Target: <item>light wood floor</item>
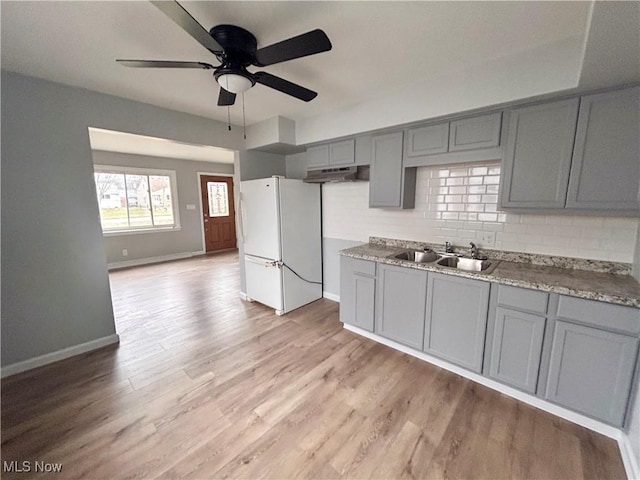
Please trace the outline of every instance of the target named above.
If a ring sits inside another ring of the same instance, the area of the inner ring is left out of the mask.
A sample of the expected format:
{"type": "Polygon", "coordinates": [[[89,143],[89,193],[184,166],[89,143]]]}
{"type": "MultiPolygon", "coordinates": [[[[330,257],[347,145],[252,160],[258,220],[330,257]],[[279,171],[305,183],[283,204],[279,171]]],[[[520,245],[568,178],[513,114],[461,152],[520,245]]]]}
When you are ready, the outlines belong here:
{"type": "Polygon", "coordinates": [[[624,470],[615,442],[438,368],[341,329],[336,303],[324,299],[279,318],[267,307],[240,301],[236,252],[114,272],[111,281],[120,346],[83,355],[2,381],[2,460],[62,462],[62,474],[4,473],[3,478],[82,478],[95,479],[138,478],[462,478],[532,478],[537,479],[624,478],[624,470]]]}

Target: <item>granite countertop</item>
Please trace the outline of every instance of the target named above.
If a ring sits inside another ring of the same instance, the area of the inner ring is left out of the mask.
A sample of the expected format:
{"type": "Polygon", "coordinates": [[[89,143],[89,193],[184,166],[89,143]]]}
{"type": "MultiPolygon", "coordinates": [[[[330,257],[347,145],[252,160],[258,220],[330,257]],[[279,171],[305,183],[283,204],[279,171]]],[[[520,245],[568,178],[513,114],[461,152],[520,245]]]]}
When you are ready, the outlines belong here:
{"type": "Polygon", "coordinates": [[[610,273],[608,271],[629,272],[625,267],[617,267],[609,262],[593,262],[576,260],[577,265],[591,267],[591,270],[572,268],[563,268],[555,265],[571,265],[571,259],[555,260],[541,259],[537,256],[522,254],[510,256],[493,251],[495,256],[488,251],[482,251],[492,259],[498,257],[503,258],[492,273],[463,271],[440,266],[435,263],[418,263],[394,258],[395,255],[412,248],[420,248],[415,242],[389,241],[372,237],[372,242],[340,251],[340,255],[388,264],[448,274],[468,278],[484,280],[506,285],[527,288],[616,304],[640,308],[640,284],[630,274],[610,273]]]}

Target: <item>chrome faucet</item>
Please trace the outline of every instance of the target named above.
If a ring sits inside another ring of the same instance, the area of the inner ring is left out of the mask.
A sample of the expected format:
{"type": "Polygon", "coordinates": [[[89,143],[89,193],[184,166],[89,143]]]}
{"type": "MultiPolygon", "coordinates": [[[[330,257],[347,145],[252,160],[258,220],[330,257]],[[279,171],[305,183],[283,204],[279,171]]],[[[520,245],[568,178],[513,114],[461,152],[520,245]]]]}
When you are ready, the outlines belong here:
{"type": "Polygon", "coordinates": [[[470,242],[471,250],[471,258],[473,259],[477,259],[478,257],[478,249],[474,242],[470,242]]]}
{"type": "Polygon", "coordinates": [[[445,250],[444,248],[445,253],[453,253],[453,247],[451,243],[447,241],[446,243],[445,241],[445,250]]]}

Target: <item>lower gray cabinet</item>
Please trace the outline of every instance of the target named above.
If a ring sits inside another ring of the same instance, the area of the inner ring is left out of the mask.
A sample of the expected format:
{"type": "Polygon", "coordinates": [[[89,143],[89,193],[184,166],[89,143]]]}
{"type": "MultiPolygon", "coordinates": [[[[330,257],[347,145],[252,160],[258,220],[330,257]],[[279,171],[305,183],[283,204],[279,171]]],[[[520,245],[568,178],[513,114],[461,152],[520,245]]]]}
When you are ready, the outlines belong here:
{"type": "Polygon", "coordinates": [[[372,332],[374,328],[376,269],[376,264],[373,262],[341,256],[340,315],[340,321],[372,332]]]}
{"type": "Polygon", "coordinates": [[[380,264],[378,272],[376,318],[375,333],[421,351],[424,331],[425,303],[427,284],[427,272],[416,269],[380,264]]]}
{"type": "Polygon", "coordinates": [[[476,372],[481,372],[482,367],[490,288],[490,282],[457,277],[432,272],[429,276],[427,291],[427,305],[424,341],[424,351],[476,372]]]}
{"type": "Polygon", "coordinates": [[[546,399],[606,422],[615,426],[623,425],[634,369],[638,347],[638,339],[633,337],[558,320],[555,328],[549,373],[545,395],[546,399]]]}
{"type": "Polygon", "coordinates": [[[517,311],[502,307],[497,307],[493,332],[493,339],[490,356],[489,376],[497,380],[535,395],[537,385],[546,319],[545,317],[517,311]]]}

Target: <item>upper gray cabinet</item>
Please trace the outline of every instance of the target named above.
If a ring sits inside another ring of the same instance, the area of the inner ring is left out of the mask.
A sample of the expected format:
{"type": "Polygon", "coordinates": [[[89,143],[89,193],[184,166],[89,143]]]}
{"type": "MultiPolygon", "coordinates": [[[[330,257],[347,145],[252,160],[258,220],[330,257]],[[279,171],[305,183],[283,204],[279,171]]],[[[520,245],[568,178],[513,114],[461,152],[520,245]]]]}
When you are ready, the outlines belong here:
{"type": "Polygon", "coordinates": [[[503,166],[500,202],[500,208],[534,211],[592,211],[600,214],[637,215],[639,211],[640,167],[640,87],[633,88],[515,109],[511,111],[503,166]]]}
{"type": "Polygon", "coordinates": [[[355,139],[347,140],[307,148],[307,165],[308,169],[313,169],[340,166],[346,166],[355,164],[355,139]]]}
{"type": "Polygon", "coordinates": [[[500,143],[501,120],[502,116],[500,112],[492,114],[453,121],[450,123],[449,140],[449,152],[472,150],[497,147],[500,143]]]}
{"type": "Polygon", "coordinates": [[[413,167],[498,159],[502,157],[500,148],[501,138],[502,111],[484,115],[460,119],[438,124],[407,129],[404,155],[405,161],[405,167],[413,167]]]}
{"type": "Polygon", "coordinates": [[[638,210],[638,192],[640,185],[640,87],[623,90],[582,97],[580,106],[566,207],[570,208],[583,209],[638,210]]]}
{"type": "Polygon", "coordinates": [[[427,271],[389,265],[381,264],[378,267],[377,299],[375,332],[382,336],[401,343],[419,350],[422,348],[425,312],[425,299],[427,288],[427,271]]]}
{"type": "Polygon", "coordinates": [[[320,146],[309,147],[307,150],[307,166],[309,169],[328,166],[329,164],[329,145],[318,145],[320,146]]]}
{"type": "Polygon", "coordinates": [[[349,165],[355,163],[355,142],[353,139],[329,144],[329,166],[344,165],[349,165]]]}
{"type": "Polygon", "coordinates": [[[409,158],[440,153],[448,152],[449,132],[449,123],[443,124],[433,125],[424,127],[409,129],[407,132],[407,141],[406,156],[409,158]]]}
{"type": "Polygon", "coordinates": [[[416,168],[403,168],[402,150],[403,146],[403,131],[371,137],[371,168],[369,190],[369,206],[386,208],[390,207],[413,208],[415,203],[415,188],[416,168]]]}
{"type": "Polygon", "coordinates": [[[579,102],[577,98],[568,100],[515,109],[510,113],[506,150],[503,166],[501,197],[501,208],[564,208],[579,102]]]}
{"type": "Polygon", "coordinates": [[[428,280],[424,346],[424,351],[476,372],[482,371],[485,336],[487,323],[490,283],[482,281],[457,277],[445,274],[431,273],[428,280]]]}

